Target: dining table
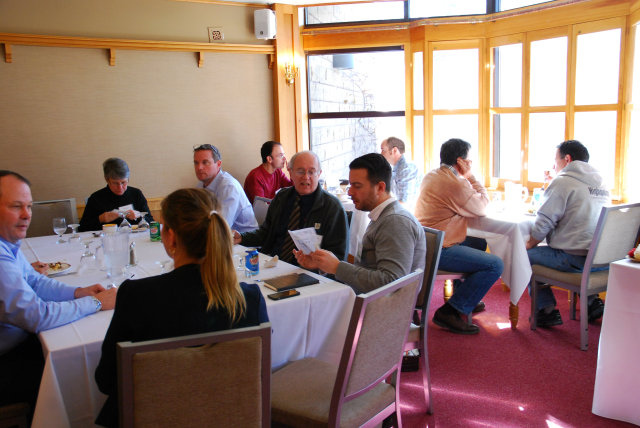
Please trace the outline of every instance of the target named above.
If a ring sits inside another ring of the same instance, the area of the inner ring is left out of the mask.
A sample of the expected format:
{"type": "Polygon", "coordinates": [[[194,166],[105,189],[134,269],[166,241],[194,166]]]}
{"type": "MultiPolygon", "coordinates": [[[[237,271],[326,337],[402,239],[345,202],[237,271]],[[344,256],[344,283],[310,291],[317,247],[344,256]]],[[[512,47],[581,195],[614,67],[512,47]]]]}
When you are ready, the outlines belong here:
{"type": "Polygon", "coordinates": [[[527,206],[523,204],[511,205],[493,202],[487,207],[486,216],[468,219],[468,235],[485,239],[491,253],[501,258],[504,264],[504,269],[500,279],[510,288],[509,317],[512,329],[517,327],[519,312],[518,302],[528,286],[532,273],[532,269],[528,257],[526,247],[535,219],[535,214],[529,211],[527,206]]]}
{"type": "Polygon", "coordinates": [[[640,370],[638,363],[640,352],[640,261],[624,259],[610,264],[608,277],[606,301],[600,333],[596,373],[592,406],[592,412],[600,416],[640,425],[640,370]]]}
{"type": "MultiPolygon", "coordinates": [[[[237,261],[246,254],[247,248],[237,245],[234,248],[234,261],[240,281],[257,284],[265,298],[267,310],[272,327],[271,362],[274,369],[294,360],[311,357],[338,364],[356,295],[350,287],[323,276],[279,260],[274,267],[264,267],[271,257],[259,254],[260,269],[258,274],[246,277],[245,269],[239,267],[237,261]],[[274,292],[263,285],[266,279],[295,272],[303,272],[317,278],[320,283],[299,288],[300,296],[275,301],[266,297],[274,292]]],[[[38,333],[46,360],[34,415],[32,427],[91,427],[106,398],[98,389],[93,376],[101,355],[101,346],[113,314],[113,310],[98,312],[68,324],[38,333]]],[[[21,248],[28,261],[63,262],[70,264],[70,269],[55,278],[73,286],[83,286],[100,283],[106,286],[117,285],[127,278],[142,278],[163,273],[171,269],[172,264],[161,243],[151,241],[148,230],[138,233],[131,233],[129,241],[134,242],[137,264],[127,267],[125,275],[117,279],[108,278],[101,259],[101,239],[90,232],[81,233],[77,239],[68,239],[69,235],[65,235],[66,243],[56,244],[56,235],[24,239],[21,248]],[[81,255],[87,251],[98,255],[95,262],[89,264],[81,255]]]]}

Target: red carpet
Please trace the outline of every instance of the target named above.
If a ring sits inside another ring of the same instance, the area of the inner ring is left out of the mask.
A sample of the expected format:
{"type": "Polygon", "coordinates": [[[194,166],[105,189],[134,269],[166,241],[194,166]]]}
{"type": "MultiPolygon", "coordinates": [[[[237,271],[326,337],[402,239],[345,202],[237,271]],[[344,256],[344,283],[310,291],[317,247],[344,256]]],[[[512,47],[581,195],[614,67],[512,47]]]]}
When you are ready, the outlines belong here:
{"type": "MultiPolygon", "coordinates": [[[[555,290],[564,324],[550,329],[529,330],[530,299],[526,292],[519,303],[520,315],[517,330],[510,329],[508,318],[509,293],[496,283],[484,299],[488,310],[473,317],[480,330],[477,336],[460,336],[441,329],[429,322],[429,356],[433,391],[434,415],[428,415],[421,394],[422,384],[418,372],[402,373],[401,384],[401,402],[404,427],[537,427],[552,428],[583,427],[633,427],[634,425],[600,417],[591,413],[596,368],[600,320],[589,326],[589,348],[586,352],[579,349],[579,321],[569,319],[567,291],[555,290]]],[[[443,301],[441,284],[436,284],[433,292],[429,320],[443,301]]]]}

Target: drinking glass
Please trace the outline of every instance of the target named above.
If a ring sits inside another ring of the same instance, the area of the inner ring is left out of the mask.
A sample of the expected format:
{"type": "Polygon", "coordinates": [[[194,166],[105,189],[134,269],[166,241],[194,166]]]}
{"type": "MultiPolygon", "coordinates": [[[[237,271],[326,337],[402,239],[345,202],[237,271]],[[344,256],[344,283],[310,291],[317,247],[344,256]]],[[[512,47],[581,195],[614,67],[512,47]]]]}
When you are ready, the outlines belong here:
{"type": "Polygon", "coordinates": [[[141,218],[139,223],[138,224],[138,228],[141,229],[149,228],[149,223],[146,221],[145,216],[148,213],[146,212],[140,212],[141,218]]]}
{"type": "Polygon", "coordinates": [[[66,221],[67,220],[63,217],[55,217],[57,218],[53,218],[53,229],[54,233],[58,235],[58,239],[57,243],[60,244],[65,243],[66,241],[62,239],[62,236],[65,232],[67,228],[66,221]]]}
{"type": "Polygon", "coordinates": [[[118,228],[119,231],[122,230],[128,229],[130,232],[131,228],[131,224],[128,221],[126,217],[126,212],[119,212],[119,216],[123,219],[122,220],[118,228]]]}
{"type": "Polygon", "coordinates": [[[107,270],[107,277],[112,279],[124,275],[124,271],[129,262],[129,234],[125,233],[119,233],[115,234],[108,234],[102,237],[102,244],[104,255],[104,263],[107,270]]]}
{"type": "Polygon", "coordinates": [[[79,226],[79,224],[78,224],[75,223],[67,225],[72,229],[72,234],[69,238],[69,241],[74,240],[80,240],[80,236],[77,232],[77,230],[79,226]]]}

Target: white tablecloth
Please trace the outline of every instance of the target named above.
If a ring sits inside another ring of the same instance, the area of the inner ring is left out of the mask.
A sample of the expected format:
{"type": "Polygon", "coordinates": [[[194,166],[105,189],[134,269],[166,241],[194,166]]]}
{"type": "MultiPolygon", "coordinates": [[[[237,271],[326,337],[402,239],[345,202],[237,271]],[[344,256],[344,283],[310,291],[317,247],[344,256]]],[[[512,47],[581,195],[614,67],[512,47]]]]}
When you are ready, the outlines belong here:
{"type": "MultiPolygon", "coordinates": [[[[39,336],[45,353],[45,366],[32,427],[80,427],[91,426],[106,397],[98,391],[93,377],[101,354],[101,345],[114,311],[103,311],[64,326],[42,332],[39,336]]],[[[337,363],[341,352],[355,296],[351,288],[318,275],[321,284],[299,288],[301,295],[293,298],[276,301],[266,299],[268,312],[272,326],[272,367],[277,367],[289,361],[311,356],[337,363]]],[[[25,239],[23,246],[24,255],[32,262],[36,257],[43,261],[66,261],[76,267],[83,249],[81,243],[55,244],[56,236],[25,239]]],[[[157,263],[168,260],[161,242],[149,242],[148,233],[132,234],[136,242],[139,265],[129,270],[136,278],[160,273],[162,267],[157,263]]],[[[98,282],[105,284],[110,283],[104,271],[95,270],[82,273],[58,277],[60,281],[73,285],[87,285],[98,282]]],[[[261,254],[261,274],[250,279],[240,277],[241,281],[250,282],[301,270],[294,266],[281,262],[275,268],[267,269],[263,268],[264,259],[261,254]]],[[[258,282],[264,296],[273,292],[258,282]]],[[[234,252],[242,253],[244,249],[237,245],[234,252]]]]}
{"type": "Polygon", "coordinates": [[[501,258],[504,263],[504,270],[502,276],[503,281],[510,287],[510,300],[515,306],[527,287],[531,277],[532,271],[528,258],[525,245],[529,237],[535,217],[522,214],[520,210],[499,212],[489,210],[487,216],[469,219],[468,224],[468,234],[474,236],[486,239],[491,253],[501,258]]]}
{"type": "Polygon", "coordinates": [[[610,263],[605,309],[600,336],[592,412],[601,416],[640,425],[640,264],[627,260],[610,263]]]}

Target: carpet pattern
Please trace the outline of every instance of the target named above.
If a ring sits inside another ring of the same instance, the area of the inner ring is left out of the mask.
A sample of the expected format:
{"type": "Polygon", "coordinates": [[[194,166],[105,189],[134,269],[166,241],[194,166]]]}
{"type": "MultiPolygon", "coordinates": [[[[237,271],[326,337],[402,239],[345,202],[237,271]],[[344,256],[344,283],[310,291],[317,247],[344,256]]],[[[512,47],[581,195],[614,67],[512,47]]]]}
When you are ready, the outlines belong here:
{"type": "MultiPolygon", "coordinates": [[[[555,290],[558,306],[564,322],[561,326],[533,331],[529,328],[530,299],[527,293],[521,298],[519,322],[516,330],[511,330],[508,318],[509,293],[497,282],[484,298],[487,310],[474,316],[474,322],[480,326],[480,333],[472,337],[453,334],[438,327],[430,321],[428,333],[429,356],[433,391],[434,415],[427,415],[421,392],[422,385],[419,372],[403,373],[401,379],[401,406],[404,427],[542,427],[546,428],[619,427],[632,427],[636,425],[600,417],[591,412],[601,320],[589,325],[589,351],[581,351],[579,347],[579,321],[569,319],[568,293],[563,290],[555,290]]],[[[443,302],[442,284],[435,284],[428,319],[443,302]]]]}

